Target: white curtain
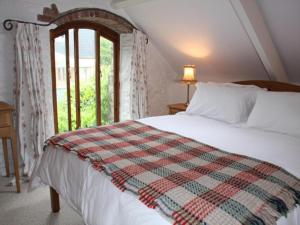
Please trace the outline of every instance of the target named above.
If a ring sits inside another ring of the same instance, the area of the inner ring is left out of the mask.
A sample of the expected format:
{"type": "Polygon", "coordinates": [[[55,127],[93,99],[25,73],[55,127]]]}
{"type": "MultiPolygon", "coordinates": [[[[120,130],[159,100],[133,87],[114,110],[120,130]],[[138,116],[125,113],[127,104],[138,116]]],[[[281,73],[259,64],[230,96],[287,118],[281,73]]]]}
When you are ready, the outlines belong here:
{"type": "Polygon", "coordinates": [[[131,64],[133,45],[133,34],[131,33],[127,33],[125,34],[121,34],[120,37],[120,121],[128,120],[131,119],[131,106],[130,89],[131,81],[130,83],[131,64]]]}
{"type": "Polygon", "coordinates": [[[17,27],[15,41],[15,67],[16,75],[15,86],[17,129],[19,140],[19,148],[23,162],[23,173],[30,176],[42,152],[43,144],[47,135],[47,111],[45,95],[45,87],[43,73],[41,50],[41,45],[39,35],[39,26],[28,24],[18,24],[17,27]]]}
{"type": "Polygon", "coordinates": [[[137,30],[133,30],[133,40],[132,57],[131,61],[130,84],[130,110],[132,119],[139,119],[147,116],[147,106],[148,108],[147,100],[148,96],[147,95],[147,82],[146,59],[146,52],[147,38],[145,34],[137,30]]]}

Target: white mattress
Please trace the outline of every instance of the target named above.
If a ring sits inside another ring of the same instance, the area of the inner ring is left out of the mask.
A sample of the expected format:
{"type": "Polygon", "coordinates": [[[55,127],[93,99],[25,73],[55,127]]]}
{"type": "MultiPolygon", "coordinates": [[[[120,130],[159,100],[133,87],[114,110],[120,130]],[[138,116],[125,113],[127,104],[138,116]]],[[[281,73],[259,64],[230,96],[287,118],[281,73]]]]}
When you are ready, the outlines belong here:
{"type": "MultiPolygon", "coordinates": [[[[67,202],[72,207],[82,216],[86,225],[169,225],[172,223],[157,211],[148,208],[133,195],[126,192],[122,192],[114,186],[106,176],[93,169],[87,161],[83,161],[79,159],[74,155],[58,149],[47,149],[42,158],[36,175],[33,180],[33,184],[43,183],[54,187],[67,202]]],[[[139,120],[146,124],[151,125],[160,129],[177,133],[182,135],[216,147],[226,151],[242,154],[271,162],[284,168],[296,176],[300,178],[300,139],[295,137],[252,129],[234,126],[217,121],[197,116],[191,116],[182,114],[171,116],[165,116],[148,118],[139,120]]],[[[276,225],[300,225],[300,207],[298,207],[288,214],[288,218],[281,218],[276,225]]],[[[220,224],[224,225],[220,220],[220,224]]]]}

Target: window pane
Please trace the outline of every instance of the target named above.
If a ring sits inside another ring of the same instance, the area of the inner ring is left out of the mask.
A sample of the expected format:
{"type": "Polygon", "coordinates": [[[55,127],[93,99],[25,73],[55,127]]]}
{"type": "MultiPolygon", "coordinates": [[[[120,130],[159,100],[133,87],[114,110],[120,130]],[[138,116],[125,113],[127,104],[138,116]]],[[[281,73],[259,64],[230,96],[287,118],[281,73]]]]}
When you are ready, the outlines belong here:
{"type": "Polygon", "coordinates": [[[66,60],[65,38],[63,34],[63,36],[57,37],[55,40],[55,59],[56,81],[56,86],[57,104],[57,108],[58,128],[58,132],[63,132],[68,131],[68,118],[67,97],[67,93],[66,60]]]}
{"type": "Polygon", "coordinates": [[[101,76],[101,124],[103,125],[110,124],[114,122],[114,53],[113,42],[105,38],[101,37],[100,38],[100,54],[101,76]]]}
{"type": "Polygon", "coordinates": [[[76,128],[76,108],[75,89],[75,67],[74,48],[74,29],[70,29],[69,32],[69,53],[70,71],[70,81],[71,107],[71,112],[72,130],[75,130],[76,128]]]}
{"type": "Polygon", "coordinates": [[[96,125],[96,102],[95,79],[95,31],[87,29],[79,29],[79,60],[80,94],[80,100],[81,122],[81,127],[87,127],[96,125]]]}

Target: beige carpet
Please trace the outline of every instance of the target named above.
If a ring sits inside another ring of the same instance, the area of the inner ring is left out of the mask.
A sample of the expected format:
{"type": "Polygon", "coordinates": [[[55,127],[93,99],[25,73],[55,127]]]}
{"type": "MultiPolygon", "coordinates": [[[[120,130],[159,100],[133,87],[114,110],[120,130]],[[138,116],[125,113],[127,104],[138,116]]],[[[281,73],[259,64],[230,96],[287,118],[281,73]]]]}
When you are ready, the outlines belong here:
{"type": "Polygon", "coordinates": [[[50,209],[50,205],[49,188],[46,187],[40,188],[30,193],[27,193],[27,184],[22,184],[22,193],[18,194],[15,191],[15,187],[8,187],[7,185],[10,179],[4,177],[0,177],[0,225],[84,225],[83,221],[79,215],[69,207],[61,200],[61,212],[53,214],[50,209]]]}

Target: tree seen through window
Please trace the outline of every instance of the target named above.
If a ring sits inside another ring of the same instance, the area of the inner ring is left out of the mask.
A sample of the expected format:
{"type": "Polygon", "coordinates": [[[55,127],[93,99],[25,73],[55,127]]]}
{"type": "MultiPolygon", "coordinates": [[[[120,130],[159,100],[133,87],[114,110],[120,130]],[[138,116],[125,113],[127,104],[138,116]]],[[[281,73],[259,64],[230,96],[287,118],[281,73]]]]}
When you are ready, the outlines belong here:
{"type": "Polygon", "coordinates": [[[78,124],[76,114],[78,111],[76,101],[76,71],[76,51],[74,48],[74,40],[78,40],[78,48],[77,52],[78,60],[79,89],[80,109],[80,128],[82,128],[100,125],[96,118],[100,116],[101,125],[106,125],[114,122],[115,110],[114,104],[115,96],[115,75],[115,49],[114,42],[100,35],[96,35],[96,31],[91,29],[78,29],[77,39],[74,39],[74,29],[69,29],[67,35],[60,35],[54,39],[55,53],[55,64],[57,115],[57,128],[58,132],[63,132],[76,129],[78,124]],[[97,91],[99,91],[99,99],[101,110],[97,110],[97,91]],[[96,75],[97,65],[99,66],[100,81],[98,81],[96,75]],[[68,90],[69,90],[70,114],[68,114],[68,90]],[[96,90],[96,82],[100,83],[99,90],[96,90]],[[67,77],[67,64],[69,71],[69,79],[67,77]],[[97,58],[100,60],[99,64],[96,63],[97,58]],[[69,80],[69,89],[67,86],[67,80],[69,80]],[[69,60],[66,59],[68,54],[69,60]],[[98,40],[99,44],[96,43],[98,40]]]}

